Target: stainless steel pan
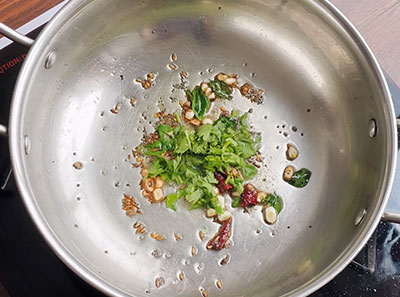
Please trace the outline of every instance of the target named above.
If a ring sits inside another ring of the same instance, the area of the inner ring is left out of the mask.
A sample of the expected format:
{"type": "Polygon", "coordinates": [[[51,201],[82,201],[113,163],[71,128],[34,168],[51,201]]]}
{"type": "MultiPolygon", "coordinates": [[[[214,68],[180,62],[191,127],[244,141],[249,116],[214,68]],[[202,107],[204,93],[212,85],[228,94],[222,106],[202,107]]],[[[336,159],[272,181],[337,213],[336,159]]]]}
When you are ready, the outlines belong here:
{"type": "Polygon", "coordinates": [[[200,288],[206,289],[209,296],[302,296],[315,291],[342,270],[360,250],[380,220],[392,185],[397,153],[397,128],[391,100],[381,69],[366,44],[351,24],[327,1],[249,1],[188,1],[78,0],[69,2],[46,27],[33,44],[19,77],[13,99],[9,134],[14,173],[25,204],[39,230],[57,255],[80,276],[105,293],[116,296],[201,296],[200,288]],[[139,143],[144,129],[151,131],[153,116],[162,101],[171,112],[178,107],[168,98],[184,99],[183,91],[171,93],[171,84],[179,82],[178,73],[167,68],[170,53],[176,53],[178,69],[190,72],[189,80],[192,86],[220,71],[238,74],[243,81],[249,81],[266,90],[266,104],[254,106],[239,96],[225,108],[254,109],[250,118],[255,129],[263,132],[262,151],[269,161],[260,173],[268,181],[256,180],[258,185],[269,191],[277,190],[284,198],[285,206],[277,225],[268,226],[261,222],[261,212],[256,209],[249,214],[234,210],[233,247],[217,252],[206,251],[196,233],[206,226],[209,238],[219,226],[206,219],[202,211],[187,211],[185,205],[179,205],[176,213],[167,210],[164,205],[150,205],[139,195],[139,174],[126,160],[129,151],[139,143]],[[284,148],[287,142],[296,142],[302,154],[294,165],[310,168],[314,175],[305,189],[295,189],[282,181],[281,174],[285,165],[284,148]],[[138,198],[145,214],[131,219],[121,211],[121,200],[125,192],[138,198]],[[138,219],[149,228],[167,237],[162,243],[135,235],[131,225],[138,219]],[[155,87],[145,91],[134,81],[149,72],[158,73],[155,87]],[[108,111],[120,102],[121,108],[116,116],[108,111]],[[160,288],[154,287],[157,276],[166,280],[160,288]],[[80,160],[84,166],[79,172],[71,165],[80,160]],[[221,267],[220,260],[229,254],[231,261],[221,267]],[[176,243],[173,233],[180,233],[184,239],[176,243]],[[223,289],[214,286],[217,279],[222,279],[223,289]],[[137,98],[137,106],[131,107],[129,98],[137,98]],[[199,250],[195,257],[190,254],[192,245],[199,250]],[[186,275],[183,281],[177,280],[180,270],[186,275]]]}

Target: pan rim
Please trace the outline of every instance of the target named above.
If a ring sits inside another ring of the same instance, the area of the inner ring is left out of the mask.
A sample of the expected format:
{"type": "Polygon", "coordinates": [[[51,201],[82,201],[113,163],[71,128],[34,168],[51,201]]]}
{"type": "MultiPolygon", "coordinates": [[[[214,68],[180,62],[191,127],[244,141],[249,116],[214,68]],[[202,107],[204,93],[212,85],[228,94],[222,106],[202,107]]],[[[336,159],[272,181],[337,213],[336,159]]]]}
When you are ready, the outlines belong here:
{"type": "MultiPolygon", "coordinates": [[[[52,34],[53,26],[56,27],[70,17],[76,11],[94,0],[69,1],[45,27],[30,50],[20,72],[14,91],[11,108],[9,128],[9,139],[11,158],[15,179],[24,204],[35,225],[51,249],[66,265],[84,280],[107,295],[116,296],[130,296],[117,287],[107,282],[82,264],[68,250],[52,230],[35,201],[28,182],[23,160],[23,142],[22,127],[20,119],[23,113],[23,104],[26,90],[30,80],[30,75],[36,66],[38,58],[42,55],[41,46],[52,34]]],[[[305,296],[314,292],[329,282],[346,267],[361,250],[373,233],[381,218],[390,195],[394,179],[397,159],[397,134],[396,119],[390,93],[385,76],[377,60],[366,42],[358,31],[344,15],[328,0],[314,0],[315,4],[320,6],[330,12],[357,44],[382,89],[383,99],[382,103],[388,108],[387,127],[387,164],[380,194],[377,198],[377,205],[373,210],[374,214],[368,222],[364,222],[362,232],[353,240],[353,244],[348,246],[339,257],[311,280],[284,296],[305,296]]]]}

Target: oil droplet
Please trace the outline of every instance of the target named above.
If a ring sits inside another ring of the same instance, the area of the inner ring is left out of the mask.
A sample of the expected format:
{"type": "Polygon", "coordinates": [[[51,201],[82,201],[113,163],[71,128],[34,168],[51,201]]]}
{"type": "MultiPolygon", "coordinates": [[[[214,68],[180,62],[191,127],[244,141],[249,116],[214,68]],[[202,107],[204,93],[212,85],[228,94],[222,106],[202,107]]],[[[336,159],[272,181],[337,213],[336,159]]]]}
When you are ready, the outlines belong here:
{"type": "Polygon", "coordinates": [[[162,253],[160,249],[156,249],[152,251],[151,254],[153,257],[157,259],[161,257],[161,253],[162,253]]]}
{"type": "Polygon", "coordinates": [[[31,147],[31,144],[30,139],[26,134],[24,137],[24,149],[25,155],[28,155],[30,151],[31,147]]]}
{"type": "Polygon", "coordinates": [[[190,265],[191,262],[190,259],[183,259],[182,262],[183,265],[190,265]]]}
{"type": "Polygon", "coordinates": [[[197,263],[197,261],[194,265],[194,272],[195,270],[196,274],[200,274],[204,269],[205,268],[205,264],[203,263],[197,263]]]}
{"type": "Polygon", "coordinates": [[[293,132],[297,132],[297,130],[298,130],[296,126],[292,126],[292,130],[293,132]]]}

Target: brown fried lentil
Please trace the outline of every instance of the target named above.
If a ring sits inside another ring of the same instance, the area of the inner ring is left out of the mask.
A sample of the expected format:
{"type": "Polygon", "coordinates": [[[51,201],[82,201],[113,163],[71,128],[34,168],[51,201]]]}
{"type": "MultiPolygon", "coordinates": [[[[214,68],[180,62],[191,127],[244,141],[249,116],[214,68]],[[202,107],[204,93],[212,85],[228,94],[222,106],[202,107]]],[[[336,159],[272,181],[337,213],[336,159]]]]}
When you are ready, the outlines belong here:
{"type": "Polygon", "coordinates": [[[134,197],[127,194],[124,194],[124,197],[122,203],[122,210],[124,210],[127,216],[134,216],[136,213],[141,214],[142,214],[140,207],[136,201],[136,200],[134,197]]]}
{"type": "Polygon", "coordinates": [[[75,162],[74,162],[72,166],[77,170],[81,170],[83,167],[83,163],[79,161],[75,162]]]}
{"type": "Polygon", "coordinates": [[[174,53],[172,53],[171,56],[171,61],[174,62],[177,60],[177,55],[174,53]]]}
{"type": "Polygon", "coordinates": [[[228,263],[230,259],[230,257],[231,256],[227,255],[220,261],[220,265],[224,265],[228,263]]]}
{"type": "Polygon", "coordinates": [[[200,291],[203,297],[208,297],[208,293],[207,293],[206,289],[202,288],[200,288],[200,291]]]}
{"type": "Polygon", "coordinates": [[[151,238],[156,240],[159,241],[160,241],[164,240],[164,236],[161,235],[155,232],[152,232],[150,235],[151,238]]]}
{"type": "Polygon", "coordinates": [[[174,233],[174,238],[178,241],[182,239],[182,236],[177,233],[174,233]]]}
{"type": "Polygon", "coordinates": [[[204,239],[204,234],[200,229],[199,233],[199,237],[202,242],[204,239]]]}
{"type": "Polygon", "coordinates": [[[164,278],[160,277],[157,277],[155,280],[155,286],[158,288],[162,287],[161,286],[165,284],[165,282],[164,278]]]}
{"type": "Polygon", "coordinates": [[[133,226],[133,227],[136,231],[134,232],[137,234],[143,234],[147,232],[146,228],[143,224],[139,222],[135,222],[133,226]]]}
{"type": "Polygon", "coordinates": [[[178,68],[176,64],[172,63],[171,63],[167,66],[172,70],[176,70],[178,68]]]}
{"type": "Polygon", "coordinates": [[[197,249],[193,246],[192,245],[191,251],[191,255],[194,256],[197,254],[197,249]]]}
{"type": "Polygon", "coordinates": [[[110,112],[114,114],[118,114],[118,112],[121,106],[121,103],[117,103],[114,108],[110,109],[110,112]]]}
{"type": "Polygon", "coordinates": [[[216,282],[216,285],[218,289],[222,289],[222,281],[218,279],[216,282]]]}
{"type": "Polygon", "coordinates": [[[184,279],[184,273],[181,271],[178,276],[180,281],[183,281],[184,279]]]}

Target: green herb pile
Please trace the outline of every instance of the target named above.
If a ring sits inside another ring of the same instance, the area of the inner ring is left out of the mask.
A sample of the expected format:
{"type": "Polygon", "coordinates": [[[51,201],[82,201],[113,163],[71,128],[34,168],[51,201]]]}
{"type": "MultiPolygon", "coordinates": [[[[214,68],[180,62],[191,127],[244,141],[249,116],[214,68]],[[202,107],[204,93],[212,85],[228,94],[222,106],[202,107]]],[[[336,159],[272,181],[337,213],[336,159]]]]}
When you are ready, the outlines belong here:
{"type": "MultiPolygon", "coordinates": [[[[247,160],[255,155],[260,146],[261,138],[252,134],[249,130],[247,124],[247,114],[240,115],[236,110],[229,116],[221,116],[212,124],[205,124],[194,129],[186,127],[179,121],[179,126],[173,127],[166,125],[158,125],[157,130],[159,137],[156,141],[145,146],[145,154],[153,158],[147,173],[149,177],[159,176],[166,181],[179,187],[176,193],[169,194],[166,199],[166,206],[176,211],[175,202],[179,199],[184,197],[190,204],[190,209],[202,207],[207,208],[214,208],[218,214],[224,213],[220,205],[214,187],[217,183],[214,174],[217,170],[226,175],[226,183],[233,185],[233,190],[239,194],[243,193],[244,181],[254,177],[258,172],[256,167],[250,164],[247,160]]],[[[197,93],[196,88],[192,93],[197,93]]],[[[194,102],[192,96],[192,107],[194,102]]]]}

